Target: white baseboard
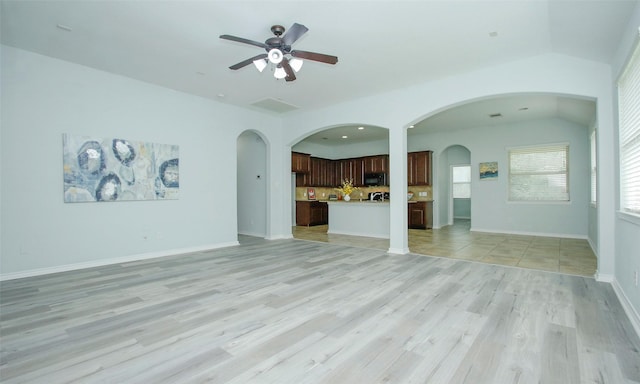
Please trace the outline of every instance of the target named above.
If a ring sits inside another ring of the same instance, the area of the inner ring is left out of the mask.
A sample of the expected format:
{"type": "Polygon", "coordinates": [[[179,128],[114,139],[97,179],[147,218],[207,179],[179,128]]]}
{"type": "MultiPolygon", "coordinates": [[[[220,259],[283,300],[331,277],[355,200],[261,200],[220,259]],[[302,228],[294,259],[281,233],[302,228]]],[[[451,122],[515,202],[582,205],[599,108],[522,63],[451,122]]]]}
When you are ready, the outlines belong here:
{"type": "Polygon", "coordinates": [[[597,248],[590,237],[588,237],[587,240],[592,250],[592,251],[596,257],[597,259],[598,257],[598,255],[597,248]]]}
{"type": "Polygon", "coordinates": [[[627,316],[632,324],[637,335],[640,337],[640,316],[627,297],[615,278],[611,284],[627,316]]]}
{"type": "Polygon", "coordinates": [[[404,255],[409,253],[410,252],[408,248],[389,248],[387,252],[387,253],[391,254],[404,255]]]}
{"type": "Polygon", "coordinates": [[[603,282],[612,284],[615,280],[615,279],[614,275],[608,274],[602,274],[597,271],[595,275],[595,280],[599,282],[603,282]]]}
{"type": "Polygon", "coordinates": [[[389,235],[377,234],[365,234],[356,232],[342,231],[328,230],[327,233],[330,234],[334,234],[345,235],[354,236],[365,237],[376,238],[389,239],[389,235]]]}
{"type": "Polygon", "coordinates": [[[239,235],[244,235],[254,237],[265,238],[265,234],[263,233],[244,232],[238,232],[239,235]]]}
{"type": "Polygon", "coordinates": [[[521,235],[530,236],[553,237],[562,238],[579,239],[588,240],[588,236],[584,235],[552,233],[536,232],[516,231],[503,230],[485,229],[472,227],[470,230],[472,232],[476,232],[495,233],[500,234],[521,235]]]}
{"type": "Polygon", "coordinates": [[[63,265],[59,266],[35,269],[4,274],[0,274],[0,281],[4,281],[28,277],[40,276],[49,274],[90,268],[108,265],[118,264],[149,259],[171,256],[190,253],[200,252],[239,245],[238,241],[223,243],[194,247],[190,247],[179,249],[174,249],[163,251],[159,251],[114,258],[104,259],[87,262],[63,265]]]}
{"type": "Polygon", "coordinates": [[[288,239],[292,239],[294,238],[292,234],[287,234],[289,235],[284,235],[268,236],[264,238],[267,240],[277,240],[288,239]]]}

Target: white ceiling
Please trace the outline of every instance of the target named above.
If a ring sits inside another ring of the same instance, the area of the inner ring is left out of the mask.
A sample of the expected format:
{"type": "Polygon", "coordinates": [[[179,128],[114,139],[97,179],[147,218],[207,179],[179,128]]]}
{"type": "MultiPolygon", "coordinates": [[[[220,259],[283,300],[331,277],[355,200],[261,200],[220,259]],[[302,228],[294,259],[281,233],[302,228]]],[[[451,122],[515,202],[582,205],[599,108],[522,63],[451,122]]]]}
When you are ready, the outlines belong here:
{"type": "MultiPolygon", "coordinates": [[[[1,42],[5,44],[226,103],[274,113],[316,108],[492,65],[551,52],[607,63],[613,56],[623,29],[638,1],[615,0],[589,1],[543,0],[457,1],[213,1],[1,1],[1,42]],[[295,82],[276,80],[267,71],[260,73],[251,65],[236,71],[228,69],[230,65],[264,52],[261,48],[218,38],[224,33],[262,42],[271,36],[270,27],[277,23],[288,27],[296,21],[310,29],[292,48],[339,56],[336,66],[306,60],[295,82]]],[[[539,95],[530,101],[520,100],[524,104],[554,105],[557,112],[573,117],[577,112],[566,108],[585,105],[553,97],[545,102],[539,95]]],[[[480,107],[482,114],[502,111],[506,120],[507,107],[485,101],[467,107],[469,113],[480,107]]]]}

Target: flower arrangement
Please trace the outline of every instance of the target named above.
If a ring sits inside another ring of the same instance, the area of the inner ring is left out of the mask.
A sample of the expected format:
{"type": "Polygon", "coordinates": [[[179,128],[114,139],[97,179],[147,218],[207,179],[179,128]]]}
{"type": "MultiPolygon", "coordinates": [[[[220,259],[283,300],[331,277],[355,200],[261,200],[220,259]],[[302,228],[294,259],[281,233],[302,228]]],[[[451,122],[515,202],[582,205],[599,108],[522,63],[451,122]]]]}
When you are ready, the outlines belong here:
{"type": "Polygon", "coordinates": [[[353,186],[353,179],[344,179],[342,182],[340,187],[334,189],[340,192],[345,196],[349,196],[353,191],[359,190],[359,188],[353,186]]]}

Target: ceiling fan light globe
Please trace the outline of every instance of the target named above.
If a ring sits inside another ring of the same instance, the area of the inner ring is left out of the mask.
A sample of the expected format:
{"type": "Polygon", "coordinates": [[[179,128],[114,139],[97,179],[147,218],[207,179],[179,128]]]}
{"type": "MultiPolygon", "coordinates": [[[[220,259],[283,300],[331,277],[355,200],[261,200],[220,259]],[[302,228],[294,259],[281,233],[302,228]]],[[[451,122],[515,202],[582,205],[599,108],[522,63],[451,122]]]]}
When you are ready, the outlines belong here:
{"type": "Polygon", "coordinates": [[[293,58],[290,61],[289,59],[289,63],[291,67],[295,72],[299,72],[303,64],[303,59],[293,58]]]}
{"type": "Polygon", "coordinates": [[[276,48],[272,48],[268,53],[268,58],[270,62],[274,64],[278,64],[282,62],[283,58],[283,54],[282,51],[276,48]]]}
{"type": "Polygon", "coordinates": [[[267,65],[267,61],[264,59],[257,59],[259,60],[254,60],[253,63],[259,72],[263,72],[267,65]]]}
{"type": "Polygon", "coordinates": [[[286,77],[287,75],[286,71],[281,66],[277,66],[274,72],[274,77],[277,79],[282,79],[286,77]]]}

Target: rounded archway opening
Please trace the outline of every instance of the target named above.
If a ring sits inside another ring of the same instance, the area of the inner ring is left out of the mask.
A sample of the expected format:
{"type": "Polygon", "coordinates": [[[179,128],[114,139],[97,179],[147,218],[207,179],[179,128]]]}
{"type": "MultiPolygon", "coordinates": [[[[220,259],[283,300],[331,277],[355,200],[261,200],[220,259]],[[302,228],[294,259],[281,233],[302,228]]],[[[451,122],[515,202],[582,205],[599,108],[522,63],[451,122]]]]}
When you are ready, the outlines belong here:
{"type": "Polygon", "coordinates": [[[264,238],[268,236],[269,210],[268,151],[267,144],[261,135],[254,131],[245,131],[237,137],[237,231],[239,240],[249,241],[251,237],[258,238],[264,238]]]}
{"type": "Polygon", "coordinates": [[[292,234],[296,238],[326,241],[331,241],[329,235],[336,234],[381,238],[381,248],[387,249],[389,236],[388,221],[386,219],[386,230],[368,232],[369,227],[358,214],[349,219],[350,224],[347,231],[329,225],[332,214],[331,201],[342,202],[349,199],[353,202],[367,201],[372,193],[379,193],[381,198],[389,198],[389,132],[387,128],[367,124],[349,123],[319,129],[309,133],[291,145],[292,154],[291,203],[292,234]],[[347,181],[356,189],[348,194],[339,189],[347,181]]]}

